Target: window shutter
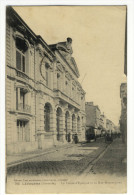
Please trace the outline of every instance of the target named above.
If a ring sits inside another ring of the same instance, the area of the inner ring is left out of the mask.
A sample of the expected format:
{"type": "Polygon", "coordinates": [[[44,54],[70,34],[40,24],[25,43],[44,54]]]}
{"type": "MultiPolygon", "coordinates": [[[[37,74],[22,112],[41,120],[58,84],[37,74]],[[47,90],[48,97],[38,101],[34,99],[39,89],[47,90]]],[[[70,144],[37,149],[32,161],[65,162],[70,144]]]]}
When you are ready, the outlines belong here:
{"type": "Polygon", "coordinates": [[[21,70],[21,55],[17,50],[16,52],[16,68],[19,70],[21,70]]]}
{"type": "Polygon", "coordinates": [[[22,71],[25,72],[25,56],[22,56],[22,71]]]}

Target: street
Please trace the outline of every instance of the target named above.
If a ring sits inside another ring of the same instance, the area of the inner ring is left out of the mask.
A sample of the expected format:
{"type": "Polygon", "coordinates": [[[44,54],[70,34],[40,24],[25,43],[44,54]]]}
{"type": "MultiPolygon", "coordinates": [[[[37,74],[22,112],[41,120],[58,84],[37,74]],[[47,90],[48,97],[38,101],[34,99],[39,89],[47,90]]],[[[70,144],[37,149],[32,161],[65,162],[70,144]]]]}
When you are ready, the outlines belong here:
{"type": "Polygon", "coordinates": [[[8,168],[7,170],[7,174],[8,176],[17,175],[41,175],[50,176],[55,175],[53,176],[68,175],[79,175],[83,174],[87,175],[90,174],[111,173],[116,173],[125,175],[126,173],[126,166],[125,162],[121,167],[122,159],[125,157],[126,153],[125,151],[121,152],[122,150],[122,145],[119,141],[121,140],[116,138],[115,143],[114,145],[114,141],[111,145],[109,143],[105,143],[104,138],[100,138],[96,142],[71,145],[73,146],[69,148],[63,148],[55,150],[55,152],[42,155],[41,156],[30,159],[25,162],[19,164],[8,168]]]}

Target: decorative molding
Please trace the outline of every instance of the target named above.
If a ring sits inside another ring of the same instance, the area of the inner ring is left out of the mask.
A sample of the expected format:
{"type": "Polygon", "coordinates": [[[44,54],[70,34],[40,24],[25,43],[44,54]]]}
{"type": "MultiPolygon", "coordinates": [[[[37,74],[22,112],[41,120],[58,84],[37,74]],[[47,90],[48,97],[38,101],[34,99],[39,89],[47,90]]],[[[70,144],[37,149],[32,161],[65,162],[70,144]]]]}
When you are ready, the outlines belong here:
{"type": "Polygon", "coordinates": [[[13,31],[13,37],[15,41],[17,37],[18,38],[24,40],[27,45],[28,49],[29,48],[30,50],[31,46],[30,42],[29,42],[27,37],[20,32],[16,30],[13,31]]]}
{"type": "Polygon", "coordinates": [[[72,82],[73,83],[71,84],[76,86],[76,81],[74,79],[72,82]]]}
{"type": "Polygon", "coordinates": [[[56,64],[57,70],[61,70],[59,71],[64,72],[63,66],[59,63],[56,64]]]}
{"type": "Polygon", "coordinates": [[[66,72],[65,75],[65,77],[69,80],[73,79],[72,78],[70,74],[68,73],[70,72],[66,72]]]}
{"type": "Polygon", "coordinates": [[[38,44],[36,48],[36,52],[37,50],[41,56],[42,57],[44,57],[44,51],[45,51],[41,44],[38,44]]]}
{"type": "Polygon", "coordinates": [[[20,31],[25,34],[26,32],[26,28],[22,25],[17,25],[16,28],[20,31]]]}
{"type": "Polygon", "coordinates": [[[13,34],[13,38],[16,40],[17,37],[23,39],[25,39],[23,34],[18,31],[15,29],[14,28],[13,34]]]}

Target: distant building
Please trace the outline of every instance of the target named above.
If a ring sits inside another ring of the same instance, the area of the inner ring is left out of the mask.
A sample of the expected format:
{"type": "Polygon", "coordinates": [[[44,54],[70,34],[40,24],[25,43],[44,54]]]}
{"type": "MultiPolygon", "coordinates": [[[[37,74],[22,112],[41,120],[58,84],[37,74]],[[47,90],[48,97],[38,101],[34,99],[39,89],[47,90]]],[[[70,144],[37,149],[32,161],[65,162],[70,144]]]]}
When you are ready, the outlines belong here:
{"type": "Polygon", "coordinates": [[[86,102],[85,106],[86,118],[86,129],[92,128],[100,131],[101,134],[100,123],[100,118],[101,112],[98,106],[96,104],[95,106],[93,102],[86,102]]]}
{"type": "Polygon", "coordinates": [[[114,133],[115,131],[115,125],[111,120],[107,119],[106,119],[106,131],[109,133],[114,133]]]}
{"type": "Polygon", "coordinates": [[[120,130],[122,134],[122,141],[125,143],[127,143],[127,83],[122,83],[120,87],[120,91],[121,105],[121,110],[120,125],[120,130]]]}
{"type": "Polygon", "coordinates": [[[104,114],[104,113],[100,115],[100,122],[102,130],[106,130],[106,116],[104,114]]]}
{"type": "Polygon", "coordinates": [[[69,37],[66,42],[58,43],[52,46],[50,46],[43,40],[41,36],[37,36],[11,7],[7,7],[6,41],[6,123],[7,153],[16,153],[48,148],[53,146],[72,142],[74,134],[77,134],[80,141],[85,138],[85,92],[78,81],[79,73],[76,62],[72,56],[72,49],[71,45],[72,41],[69,37]]]}

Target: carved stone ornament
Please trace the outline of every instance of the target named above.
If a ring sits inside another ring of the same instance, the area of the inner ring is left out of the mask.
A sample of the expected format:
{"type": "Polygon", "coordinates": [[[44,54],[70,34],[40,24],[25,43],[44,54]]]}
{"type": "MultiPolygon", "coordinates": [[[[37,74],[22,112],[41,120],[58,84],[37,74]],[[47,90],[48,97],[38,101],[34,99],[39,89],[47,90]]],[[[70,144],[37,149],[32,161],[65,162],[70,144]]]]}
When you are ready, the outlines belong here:
{"type": "Polygon", "coordinates": [[[26,28],[25,27],[21,25],[17,25],[17,27],[19,30],[20,31],[23,33],[26,33],[26,28]]]}
{"type": "Polygon", "coordinates": [[[29,49],[31,48],[31,45],[26,37],[27,36],[25,36],[20,32],[15,29],[14,28],[13,37],[16,41],[17,38],[24,40],[26,44],[29,49]]]}
{"type": "Polygon", "coordinates": [[[44,49],[41,44],[38,44],[36,48],[37,51],[39,51],[39,53],[43,58],[44,54],[44,49]]]}
{"type": "Polygon", "coordinates": [[[16,37],[24,39],[24,35],[15,29],[14,28],[13,37],[14,39],[18,38],[16,37]]]}
{"type": "Polygon", "coordinates": [[[57,70],[60,70],[62,73],[64,70],[61,64],[59,63],[57,63],[57,70]]]}
{"type": "Polygon", "coordinates": [[[67,71],[65,75],[69,81],[70,79],[71,81],[71,76],[67,71]]]}
{"type": "Polygon", "coordinates": [[[33,39],[32,39],[30,36],[29,41],[31,45],[31,47],[33,47],[35,43],[33,39]]]}
{"type": "Polygon", "coordinates": [[[72,82],[72,83],[75,87],[76,85],[76,83],[74,79],[72,82]]]}

